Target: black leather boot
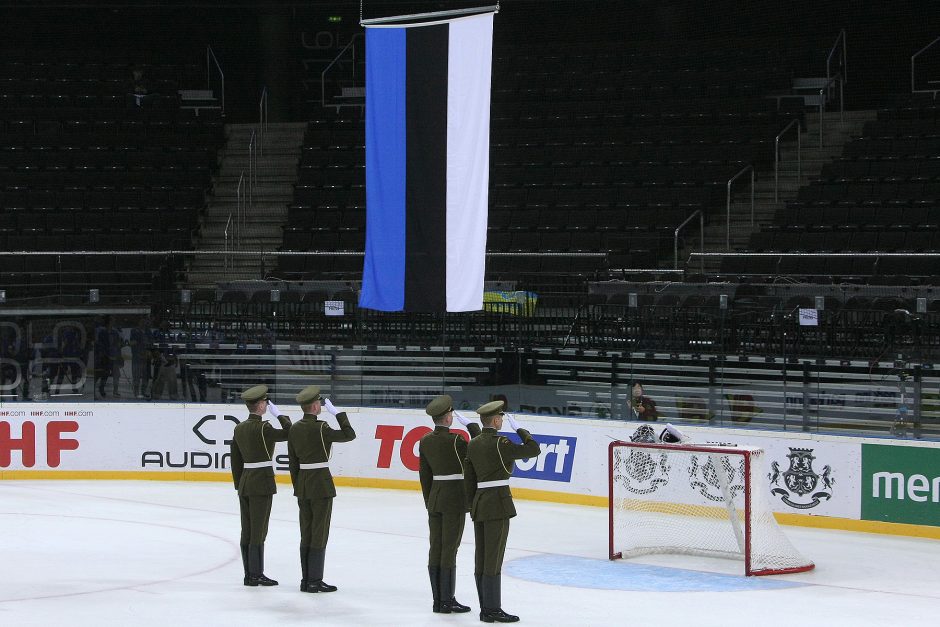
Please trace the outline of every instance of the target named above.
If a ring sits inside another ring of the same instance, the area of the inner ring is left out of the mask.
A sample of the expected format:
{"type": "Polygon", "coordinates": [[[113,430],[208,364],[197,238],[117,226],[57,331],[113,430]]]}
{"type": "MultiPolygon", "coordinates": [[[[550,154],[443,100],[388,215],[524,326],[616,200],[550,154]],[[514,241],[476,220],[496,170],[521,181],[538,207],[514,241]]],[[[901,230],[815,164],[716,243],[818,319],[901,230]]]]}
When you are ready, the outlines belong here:
{"type": "Polygon", "coordinates": [[[434,566],[428,566],[428,570],[432,593],[433,602],[432,609],[433,613],[449,613],[449,610],[443,611],[441,601],[441,571],[440,567],[434,566]]]}
{"type": "Polygon", "coordinates": [[[300,555],[302,574],[302,579],[300,583],[300,591],[307,593],[309,564],[308,558],[308,554],[310,550],[310,547],[306,545],[300,545],[300,555]]]}
{"type": "Polygon", "coordinates": [[[325,549],[318,549],[310,548],[308,555],[308,575],[307,592],[311,592],[315,593],[322,592],[333,592],[337,590],[336,586],[327,584],[322,580],[325,560],[325,549]]]}
{"type": "Polygon", "coordinates": [[[474,573],[475,582],[478,595],[478,601],[481,608],[484,606],[483,600],[482,583],[482,575],[478,573],[474,573]]]}
{"type": "Polygon", "coordinates": [[[455,598],[456,572],[456,567],[454,567],[440,569],[440,581],[441,609],[441,613],[465,613],[470,611],[470,607],[460,604],[455,598]]]}
{"type": "Polygon", "coordinates": [[[243,585],[247,586],[250,585],[249,580],[249,564],[248,545],[240,545],[241,552],[243,565],[244,574],[243,585]]]}
{"type": "Polygon", "coordinates": [[[278,582],[263,575],[264,557],[263,544],[261,545],[249,545],[248,549],[249,567],[249,574],[247,586],[277,586],[278,582]]]}
{"type": "Polygon", "coordinates": [[[484,575],[482,581],[484,600],[486,605],[481,610],[481,621],[488,623],[511,623],[520,621],[518,616],[508,614],[501,609],[501,580],[499,575],[493,576],[484,575]]]}

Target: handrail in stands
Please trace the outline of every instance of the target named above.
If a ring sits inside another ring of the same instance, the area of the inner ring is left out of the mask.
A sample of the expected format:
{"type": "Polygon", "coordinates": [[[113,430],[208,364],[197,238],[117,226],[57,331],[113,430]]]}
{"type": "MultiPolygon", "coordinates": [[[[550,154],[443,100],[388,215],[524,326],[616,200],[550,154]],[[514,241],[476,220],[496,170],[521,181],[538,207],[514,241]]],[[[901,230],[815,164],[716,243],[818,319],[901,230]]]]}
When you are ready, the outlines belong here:
{"type": "Polygon", "coordinates": [[[840,124],[844,122],[844,85],[847,81],[847,55],[846,30],[842,28],[827,56],[826,63],[826,83],[819,89],[819,147],[823,148],[823,134],[825,107],[826,102],[832,97],[831,91],[834,84],[838,82],[840,99],[840,124]],[[833,56],[841,49],[839,72],[833,75],[831,67],[833,56]]]}
{"type": "MultiPolygon", "coordinates": [[[[936,100],[937,93],[940,92],[940,88],[934,89],[916,89],[915,78],[915,61],[917,57],[929,49],[940,41],[940,37],[938,37],[911,56],[911,89],[912,93],[932,93],[936,100]]],[[[933,82],[940,82],[940,81],[928,81],[928,83],[933,82]]]]}
{"type": "Polygon", "coordinates": [[[352,47],[352,56],[353,66],[352,75],[355,79],[356,57],[356,52],[355,43],[358,38],[362,37],[362,33],[356,33],[347,44],[326,67],[321,73],[321,107],[336,106],[337,112],[341,106],[362,106],[358,104],[351,104],[347,105],[340,103],[332,103],[327,106],[325,92],[325,86],[326,76],[328,72],[346,53],[352,47]]]}
{"type": "Polygon", "coordinates": [[[797,165],[798,185],[801,185],[801,136],[802,128],[799,118],[790,121],[779,134],[775,137],[775,151],[774,174],[775,178],[774,193],[774,203],[779,202],[778,198],[779,178],[779,159],[780,141],[783,135],[792,127],[796,124],[797,130],[797,165]]]}
{"type": "Polygon", "coordinates": [[[261,97],[259,103],[259,155],[263,156],[263,152],[264,138],[267,131],[268,119],[268,91],[266,85],[262,91],[261,97]]]}
{"type": "Polygon", "coordinates": [[[837,51],[841,41],[841,70],[839,73],[842,82],[847,82],[847,56],[846,33],[845,29],[841,29],[839,34],[830,51],[827,57],[826,64],[826,75],[827,81],[834,76],[831,73],[831,63],[833,56],[837,51]]]}
{"type": "MultiPolygon", "coordinates": [[[[687,225],[697,214],[699,218],[700,234],[700,251],[704,253],[704,216],[702,210],[700,209],[694,212],[685,219],[674,231],[674,269],[678,271],[678,240],[681,229],[687,225]]],[[[701,265],[700,269],[704,274],[704,257],[701,261],[701,265]]]]}
{"type": "Polygon", "coordinates": [[[746,172],[750,171],[750,184],[751,192],[750,196],[751,212],[751,226],[754,226],[755,188],[755,175],[753,165],[747,165],[727,181],[727,193],[726,216],[727,220],[726,231],[726,248],[730,251],[731,197],[731,191],[733,182],[746,172]]]}
{"type": "Polygon", "coordinates": [[[833,83],[838,81],[840,93],[840,123],[844,122],[844,97],[843,82],[839,76],[835,76],[827,80],[826,84],[819,90],[820,99],[819,104],[819,147],[823,148],[824,122],[825,106],[827,98],[826,94],[833,83]]]}
{"type": "Polygon", "coordinates": [[[233,248],[230,244],[230,240],[229,229],[232,222],[232,212],[230,212],[224,230],[224,244],[225,256],[223,259],[223,266],[225,270],[229,270],[229,258],[230,260],[229,251],[233,248]]]}
{"type": "Polygon", "coordinates": [[[242,215],[242,220],[241,227],[245,227],[245,221],[247,214],[247,209],[254,209],[255,189],[257,182],[257,134],[255,129],[252,128],[248,144],[249,166],[249,170],[247,182],[247,201],[246,210],[242,215]]]}
{"type": "Polygon", "coordinates": [[[220,86],[221,96],[220,100],[221,106],[220,114],[224,117],[225,113],[225,88],[224,73],[218,60],[211,47],[207,44],[206,49],[207,81],[207,89],[212,91],[212,64],[214,63],[216,69],[220,80],[220,86]]]}
{"type": "Polygon", "coordinates": [[[240,248],[241,244],[240,237],[240,220],[243,212],[244,200],[242,193],[242,189],[245,176],[243,171],[242,171],[239,178],[236,191],[236,211],[235,222],[233,230],[233,234],[235,242],[235,248],[240,248]]]}

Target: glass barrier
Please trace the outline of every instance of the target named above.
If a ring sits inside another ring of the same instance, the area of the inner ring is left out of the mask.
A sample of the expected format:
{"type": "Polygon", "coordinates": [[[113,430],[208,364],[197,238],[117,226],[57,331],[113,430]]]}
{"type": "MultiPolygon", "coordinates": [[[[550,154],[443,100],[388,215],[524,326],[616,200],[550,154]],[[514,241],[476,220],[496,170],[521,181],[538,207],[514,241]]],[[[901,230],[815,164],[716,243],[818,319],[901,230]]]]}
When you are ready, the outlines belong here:
{"type": "Polygon", "coordinates": [[[452,394],[457,408],[469,412],[492,399],[505,399],[510,411],[548,415],[678,423],[824,433],[848,433],[887,437],[940,438],[940,374],[933,368],[939,326],[935,311],[915,315],[869,310],[806,313],[803,318],[764,311],[682,306],[576,305],[554,308],[530,301],[490,302],[483,312],[436,314],[389,314],[357,309],[353,289],[296,299],[266,288],[236,300],[212,293],[206,299],[177,291],[139,297],[138,302],[30,303],[8,301],[0,305],[0,404],[26,401],[238,403],[241,389],[266,383],[278,405],[290,405],[299,389],[315,383],[339,405],[420,409],[438,393],[452,394]]]}

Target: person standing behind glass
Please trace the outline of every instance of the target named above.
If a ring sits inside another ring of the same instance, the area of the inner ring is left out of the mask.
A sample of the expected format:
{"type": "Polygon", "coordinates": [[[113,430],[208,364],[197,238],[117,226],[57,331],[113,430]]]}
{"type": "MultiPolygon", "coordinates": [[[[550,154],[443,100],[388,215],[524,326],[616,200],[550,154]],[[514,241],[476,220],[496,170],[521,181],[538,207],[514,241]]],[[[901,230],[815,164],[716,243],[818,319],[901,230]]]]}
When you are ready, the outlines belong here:
{"type": "Polygon", "coordinates": [[[635,382],[631,390],[631,406],[632,414],[631,419],[645,421],[656,421],[658,418],[658,412],[655,401],[649,397],[645,396],[641,383],[635,382]]]}
{"type": "Polygon", "coordinates": [[[131,330],[130,339],[132,375],[132,395],[138,399],[146,397],[149,382],[150,358],[150,336],[146,318],[141,318],[135,328],[131,330]]]}

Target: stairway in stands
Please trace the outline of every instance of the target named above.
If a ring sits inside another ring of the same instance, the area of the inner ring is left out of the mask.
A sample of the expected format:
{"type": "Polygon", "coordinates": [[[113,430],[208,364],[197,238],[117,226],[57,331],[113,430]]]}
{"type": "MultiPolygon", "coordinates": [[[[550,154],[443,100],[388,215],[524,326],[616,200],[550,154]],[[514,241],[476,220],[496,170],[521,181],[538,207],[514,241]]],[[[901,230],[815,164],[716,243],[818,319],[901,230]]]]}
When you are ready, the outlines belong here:
{"type": "MultiPolygon", "coordinates": [[[[268,124],[257,162],[257,175],[250,204],[245,208],[238,251],[257,251],[257,255],[238,255],[227,257],[222,254],[196,255],[190,262],[186,284],[192,288],[212,288],[220,282],[263,279],[276,263],[274,253],[282,243],[282,227],[287,218],[287,205],[292,199],[306,123],[268,124]]],[[[256,125],[226,124],[226,146],[220,151],[220,170],[213,180],[213,187],[206,212],[201,221],[200,232],[195,245],[196,250],[225,252],[226,247],[226,224],[230,234],[235,230],[229,221],[236,221],[239,179],[244,174],[242,198],[246,198],[249,173],[249,147],[256,125]]]]}
{"type": "MultiPolygon", "coordinates": [[[[796,197],[799,188],[818,177],[824,165],[840,155],[846,142],[859,135],[866,122],[876,118],[875,110],[845,111],[843,120],[838,112],[825,113],[823,147],[819,143],[819,114],[807,113],[801,136],[801,159],[802,181],[797,182],[797,144],[791,132],[788,142],[781,139],[779,188],[778,199],[774,200],[774,171],[756,171],[755,184],[754,222],[752,227],[750,212],[750,187],[748,174],[743,175],[734,183],[731,208],[730,250],[739,251],[747,248],[751,233],[758,231],[761,225],[771,223],[777,210],[796,197]]],[[[705,227],[705,252],[723,252],[728,250],[727,212],[725,205],[712,208],[705,227]]],[[[697,261],[689,261],[691,253],[699,251],[698,223],[686,225],[682,235],[685,248],[680,241],[679,266],[696,273],[703,266],[697,261]]],[[[717,274],[721,263],[721,258],[707,258],[704,263],[704,274],[717,274]]]]}

